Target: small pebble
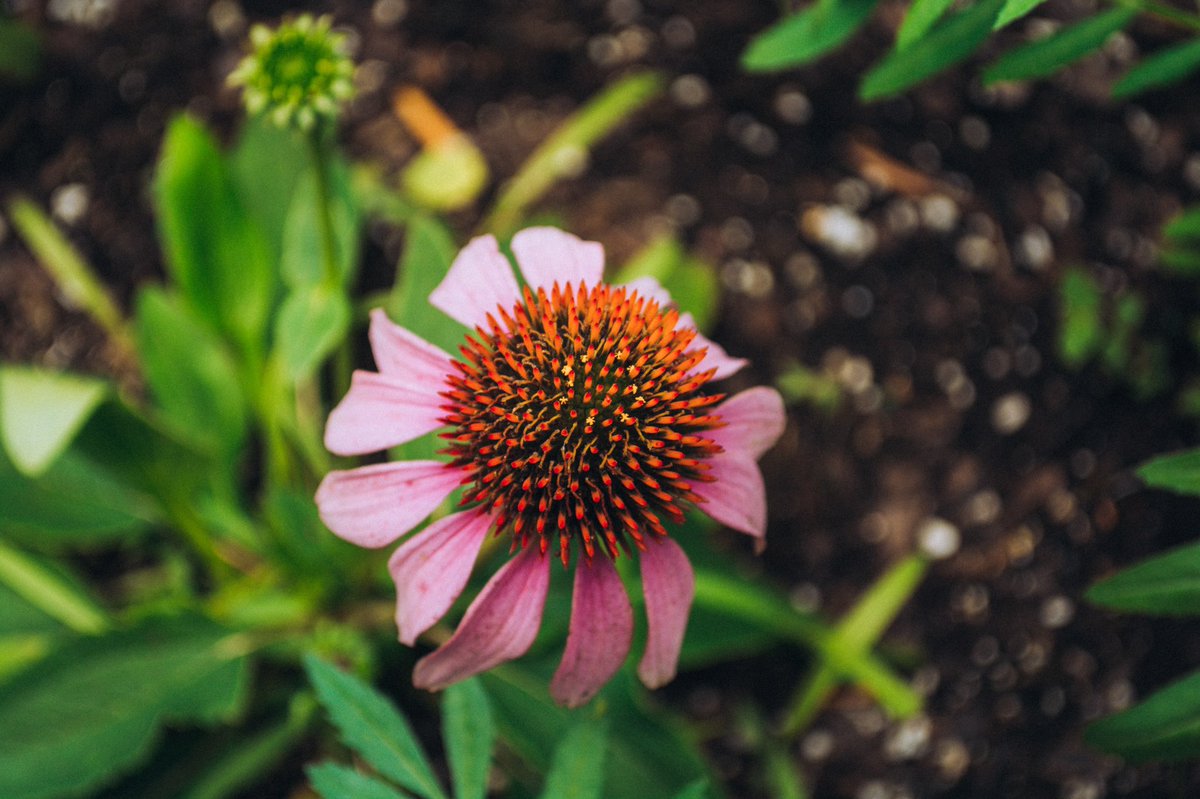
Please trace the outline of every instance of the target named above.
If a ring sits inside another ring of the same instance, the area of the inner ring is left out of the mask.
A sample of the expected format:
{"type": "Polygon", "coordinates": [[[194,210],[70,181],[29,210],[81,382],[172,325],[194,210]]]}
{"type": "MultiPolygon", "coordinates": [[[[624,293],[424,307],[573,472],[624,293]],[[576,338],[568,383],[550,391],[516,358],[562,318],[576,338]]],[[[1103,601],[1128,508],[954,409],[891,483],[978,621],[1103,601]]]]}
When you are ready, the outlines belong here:
{"type": "Polygon", "coordinates": [[[72,226],[81,220],[87,212],[90,202],[90,195],[86,186],[81,183],[70,183],[57,187],[52,194],[50,200],[51,211],[54,216],[68,226],[72,226]]]}
{"type": "Polygon", "coordinates": [[[1039,612],[1039,619],[1042,625],[1049,629],[1057,629],[1065,626],[1073,619],[1075,610],[1074,604],[1068,597],[1057,595],[1044,600],[1039,612]]]}
{"type": "Polygon", "coordinates": [[[917,545],[924,556],[934,560],[938,560],[948,558],[957,552],[961,544],[961,535],[959,530],[955,525],[943,518],[937,517],[928,517],[919,524],[916,535],[917,545]]]}
{"type": "Polygon", "coordinates": [[[953,199],[940,193],[921,198],[919,209],[922,221],[926,227],[938,232],[949,232],[957,225],[960,214],[959,208],[953,199]]]}
{"type": "Polygon", "coordinates": [[[1010,435],[1021,429],[1026,423],[1030,417],[1032,408],[1029,398],[1022,392],[1010,392],[997,399],[992,406],[991,419],[993,428],[1002,435],[1010,435]]]}
{"type": "Polygon", "coordinates": [[[928,749],[932,728],[932,724],[929,718],[923,715],[919,715],[900,722],[889,731],[883,742],[883,751],[886,758],[893,761],[909,760],[922,756],[928,749]]]}

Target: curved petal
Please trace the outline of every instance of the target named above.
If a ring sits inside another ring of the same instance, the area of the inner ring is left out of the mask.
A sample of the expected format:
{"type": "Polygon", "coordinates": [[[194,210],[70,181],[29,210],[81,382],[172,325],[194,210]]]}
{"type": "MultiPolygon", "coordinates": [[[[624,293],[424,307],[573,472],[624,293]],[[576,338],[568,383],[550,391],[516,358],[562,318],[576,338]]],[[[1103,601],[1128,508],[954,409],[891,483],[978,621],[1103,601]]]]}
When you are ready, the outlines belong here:
{"type": "Polygon", "coordinates": [[[708,462],[711,466],[710,475],[715,478],[713,482],[698,482],[693,485],[693,491],[705,501],[697,507],[718,522],[759,539],[765,535],[766,521],[766,507],[765,490],[762,476],[755,462],[742,453],[726,451],[713,456],[708,462]]]}
{"type": "Polygon", "coordinates": [[[389,570],[397,590],[396,619],[400,641],[411,646],[418,636],[442,617],[461,593],[470,575],[480,548],[492,521],[490,515],[475,509],[448,516],[435,522],[400,546],[389,561],[389,570]]]}
{"type": "Polygon", "coordinates": [[[707,347],[705,358],[696,368],[696,372],[703,372],[715,368],[716,372],[712,379],[719,380],[734,374],[750,362],[746,359],[729,356],[723,348],[699,332],[695,323],[694,319],[690,313],[682,313],[680,317],[679,326],[698,330],[692,348],[707,347]]]}
{"type": "Polygon", "coordinates": [[[661,308],[665,308],[673,302],[669,292],[654,277],[645,276],[620,285],[630,293],[635,293],[642,297],[654,300],[661,308]]]}
{"type": "Polygon", "coordinates": [[[346,471],[332,471],[322,480],[315,497],[321,519],[331,531],[345,540],[362,547],[377,548],[392,542],[410,530],[436,508],[462,480],[462,473],[438,461],[404,461],[371,465],[346,471]]]}
{"type": "Polygon", "coordinates": [[[537,546],[526,548],[497,572],[471,604],[453,636],[443,645],[417,662],[413,675],[414,686],[430,690],[439,690],[524,654],[535,639],[540,624],[549,581],[549,558],[541,554],[537,546]]]}
{"type": "Polygon", "coordinates": [[[706,435],[728,451],[745,453],[753,460],[757,460],[772,447],[782,434],[786,425],[786,413],[782,398],[776,390],[763,386],[759,386],[741,392],[727,399],[714,409],[714,414],[718,415],[727,425],[706,435]]]}
{"type": "Polygon", "coordinates": [[[443,412],[440,407],[443,401],[438,392],[442,385],[400,380],[394,376],[359,370],[354,372],[349,392],[332,411],[327,422],[324,439],[326,448],[338,455],[348,456],[376,452],[411,440],[441,427],[443,412]]]}
{"type": "Polygon", "coordinates": [[[629,650],[633,625],[632,608],[620,578],[610,559],[602,555],[589,562],[582,561],[576,565],[570,624],[564,655],[550,685],[550,692],[556,702],[570,708],[578,707],[589,701],[620,667],[629,650]]]}
{"type": "Polygon", "coordinates": [[[486,327],[488,314],[494,314],[499,306],[509,310],[521,298],[516,279],[508,260],[500,253],[496,240],[491,234],[472,239],[458,254],[445,277],[428,298],[432,305],[469,328],[486,327]]]}
{"type": "Polygon", "coordinates": [[[561,287],[570,282],[576,289],[582,284],[592,288],[601,281],[604,262],[604,251],[600,243],[584,241],[569,233],[550,227],[536,227],[522,230],[512,237],[511,247],[522,273],[531,289],[545,288],[549,290],[556,281],[561,287]]]}
{"type": "Polygon", "coordinates": [[[638,668],[638,676],[647,687],[655,689],[669,682],[675,675],[694,592],[694,573],[684,551],[671,538],[652,536],[647,540],[646,549],[639,555],[648,626],[646,647],[638,668]]]}
{"type": "Polygon", "coordinates": [[[390,320],[383,309],[374,309],[371,313],[369,337],[375,361],[380,372],[406,381],[442,384],[451,369],[451,357],[439,348],[390,320]]]}

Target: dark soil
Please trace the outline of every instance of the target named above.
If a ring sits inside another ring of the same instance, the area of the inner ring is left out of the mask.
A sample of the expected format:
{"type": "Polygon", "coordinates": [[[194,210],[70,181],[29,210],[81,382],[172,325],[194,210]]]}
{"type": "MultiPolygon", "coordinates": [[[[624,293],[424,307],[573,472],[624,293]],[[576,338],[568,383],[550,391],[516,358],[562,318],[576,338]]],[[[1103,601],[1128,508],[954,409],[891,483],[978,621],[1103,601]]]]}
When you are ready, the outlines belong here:
{"type": "MultiPolygon", "coordinates": [[[[981,90],[973,66],[936,80],[902,99],[864,108],[852,98],[856,75],[880,56],[899,8],[892,4],[841,55],[803,71],[768,77],[740,74],[736,58],[751,34],[773,21],[776,4],[661,1],[481,3],[378,0],[371,8],[345,2],[314,6],[357,31],[364,86],[343,133],[353,155],[396,167],[415,147],[387,108],[391,88],[419,83],[480,143],[499,177],[509,176],[549,129],[612,78],[638,65],[662,68],[672,79],[670,94],[602,144],[585,175],[556,189],[544,207],[565,210],[567,228],[603,242],[618,264],[658,231],[671,228],[718,269],[725,294],[715,339],[755,362],[738,382],[768,382],[797,362],[843,383],[847,400],[833,413],[798,403],[782,443],[764,460],[773,517],[761,569],[801,604],[839,615],[896,558],[912,550],[918,526],[935,515],[962,531],[958,554],[938,564],[885,639],[887,651],[909,659],[928,699],[927,716],[897,727],[857,693],[841,693],[794,749],[818,797],[1180,797],[1200,795],[1200,771],[1193,767],[1126,766],[1083,745],[1082,728],[1200,664],[1200,639],[1189,624],[1112,616],[1083,602],[1085,588],[1113,570],[1191,536],[1196,504],[1140,488],[1130,469],[1154,454],[1195,443],[1194,428],[1172,412],[1176,386],[1139,402],[1123,380],[1095,365],[1073,372],[1056,356],[1056,285],[1067,265],[1088,266],[1112,295],[1136,289],[1150,302],[1148,333],[1168,343],[1176,375],[1196,371],[1183,338],[1198,292],[1154,269],[1157,229],[1175,209],[1200,199],[1200,118],[1188,88],[1147,97],[1144,105],[1111,105],[1103,89],[1135,45],[1123,39],[1046,85],[1003,91],[981,90]],[[838,233],[868,229],[873,244],[838,233]]],[[[239,54],[245,19],[271,21],[289,5],[126,0],[95,27],[53,18],[46,3],[15,3],[47,32],[45,69],[32,85],[0,88],[0,195],[20,190],[53,209],[123,302],[161,271],[146,189],[166,119],[185,107],[229,135],[238,117],[236,98],[222,83],[239,54]]],[[[10,232],[0,236],[0,358],[106,373],[113,365],[94,326],[59,304],[52,286],[10,232]]],[[[731,730],[708,745],[735,796],[765,796],[735,730],[736,708],[748,700],[775,714],[805,674],[794,653],[776,653],[683,675],[662,696],[681,712],[731,730]]],[[[368,246],[366,283],[386,285],[402,241],[381,231],[368,246]]],[[[465,213],[453,221],[465,238],[478,219],[465,213]]],[[[1161,41],[1162,31],[1137,28],[1134,40],[1161,41]]]]}

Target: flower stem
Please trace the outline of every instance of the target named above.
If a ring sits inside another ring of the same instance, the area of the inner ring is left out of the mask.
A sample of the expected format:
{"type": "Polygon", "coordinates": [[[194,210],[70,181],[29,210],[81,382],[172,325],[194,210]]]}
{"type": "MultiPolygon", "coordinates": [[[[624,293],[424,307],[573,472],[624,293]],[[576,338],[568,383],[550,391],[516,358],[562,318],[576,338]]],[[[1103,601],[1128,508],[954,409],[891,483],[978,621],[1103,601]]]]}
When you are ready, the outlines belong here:
{"type": "Polygon", "coordinates": [[[323,281],[331,288],[336,287],[340,278],[337,260],[337,251],[333,225],[329,176],[329,161],[326,150],[322,143],[322,132],[319,125],[307,134],[307,143],[316,177],[318,222],[320,229],[323,269],[323,281]]]}

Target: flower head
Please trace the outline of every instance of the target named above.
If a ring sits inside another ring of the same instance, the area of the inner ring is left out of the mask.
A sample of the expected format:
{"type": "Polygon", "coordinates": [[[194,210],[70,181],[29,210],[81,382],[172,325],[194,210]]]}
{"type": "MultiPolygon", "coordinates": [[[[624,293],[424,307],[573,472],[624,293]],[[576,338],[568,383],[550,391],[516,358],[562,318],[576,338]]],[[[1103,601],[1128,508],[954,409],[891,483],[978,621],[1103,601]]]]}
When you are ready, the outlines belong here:
{"type": "Polygon", "coordinates": [[[587,701],[614,673],[628,654],[633,625],[631,605],[612,561],[625,554],[640,559],[649,637],[637,673],[653,688],[673,678],[693,593],[693,573],[684,552],[669,537],[668,523],[681,521],[685,507],[693,504],[721,523],[761,539],[766,525],[765,492],[755,460],[777,440],[785,422],[782,401],[775,391],[758,387],[727,398],[707,391],[710,381],[727,376],[745,364],[703,337],[654,280],[613,287],[602,283],[603,248],[552,228],[533,228],[514,235],[512,248],[527,284],[522,289],[492,236],[469,242],[429,301],[471,329],[457,360],[388,320],[380,310],[373,313],[370,336],[379,372],[355,372],[350,391],[329,417],[325,444],[338,455],[377,452],[442,428],[449,461],[396,461],[330,473],[316,493],[323,521],[338,535],[361,546],[382,547],[412,529],[461,485],[465,509],[435,521],[399,546],[388,565],[397,587],[397,622],[402,642],[410,644],[443,615],[462,592],[487,532],[509,536],[514,556],[487,583],[448,642],[416,664],[414,683],[436,690],[523,654],[536,636],[547,591],[551,559],[575,565],[572,615],[564,656],[550,686],[556,700],[571,707],[587,701]]]}
{"type": "Polygon", "coordinates": [[[312,130],[319,121],[335,119],[341,105],[353,95],[353,63],[346,53],[345,35],[332,32],[329,16],[316,18],[305,13],[273,30],[257,24],[250,31],[252,50],[229,76],[229,84],[243,87],[243,100],[249,114],[265,113],[279,127],[295,126],[304,131],[312,130]]]}

